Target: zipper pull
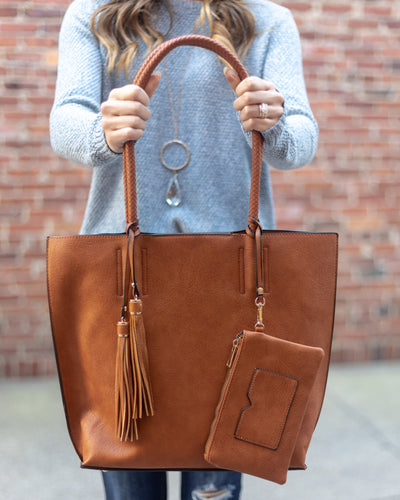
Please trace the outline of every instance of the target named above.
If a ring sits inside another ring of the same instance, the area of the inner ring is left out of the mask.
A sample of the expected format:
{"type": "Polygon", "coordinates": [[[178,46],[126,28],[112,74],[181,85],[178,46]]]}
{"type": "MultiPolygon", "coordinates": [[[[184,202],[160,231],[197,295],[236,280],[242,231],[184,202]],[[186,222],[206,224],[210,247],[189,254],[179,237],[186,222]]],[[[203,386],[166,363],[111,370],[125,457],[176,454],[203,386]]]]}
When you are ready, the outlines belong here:
{"type": "Polygon", "coordinates": [[[226,364],[227,369],[228,368],[231,368],[235,358],[239,345],[240,340],[243,335],[243,332],[237,335],[237,336],[233,341],[233,343],[230,357],[226,364]]]}

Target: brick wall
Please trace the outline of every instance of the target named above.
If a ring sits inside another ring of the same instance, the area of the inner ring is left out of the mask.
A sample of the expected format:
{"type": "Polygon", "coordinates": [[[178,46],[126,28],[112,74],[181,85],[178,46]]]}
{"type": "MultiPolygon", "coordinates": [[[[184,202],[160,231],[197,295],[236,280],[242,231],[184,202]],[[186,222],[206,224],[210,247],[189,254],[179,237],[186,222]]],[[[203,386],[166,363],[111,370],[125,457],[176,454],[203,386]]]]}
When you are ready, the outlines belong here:
{"type": "Polygon", "coordinates": [[[278,217],[282,225],[313,230],[331,229],[340,233],[340,254],[336,321],[333,360],[391,359],[400,357],[400,146],[400,3],[395,0],[325,0],[299,1],[291,0],[285,2],[295,15],[302,36],[305,73],[311,104],[320,126],[320,139],[318,153],[312,165],[295,173],[275,175],[278,217]]]}
{"type": "Polygon", "coordinates": [[[73,233],[78,231],[87,195],[90,171],[60,159],[51,151],[48,135],[48,116],[53,101],[56,73],[58,35],[61,19],[69,2],[65,0],[0,1],[0,164],[1,269],[0,280],[1,308],[0,339],[0,375],[38,375],[54,373],[55,369],[48,314],[45,272],[45,238],[48,234],[73,233]]]}
{"type": "MultiPolygon", "coordinates": [[[[398,171],[400,158],[399,140],[400,136],[400,5],[397,0],[287,0],[283,3],[293,11],[301,33],[306,80],[311,103],[321,129],[318,153],[311,166],[292,172],[273,171],[278,226],[289,229],[337,231],[340,235],[340,253],[337,310],[333,357],[335,361],[400,358],[400,175],[398,171]]],[[[90,170],[58,158],[50,149],[48,135],[48,116],[52,101],[56,74],[58,29],[68,0],[40,0],[22,1],[0,0],[0,218],[1,269],[0,280],[1,307],[0,334],[0,375],[46,375],[55,372],[46,299],[45,266],[45,235],[77,232],[82,218],[90,177],[90,170]]]]}

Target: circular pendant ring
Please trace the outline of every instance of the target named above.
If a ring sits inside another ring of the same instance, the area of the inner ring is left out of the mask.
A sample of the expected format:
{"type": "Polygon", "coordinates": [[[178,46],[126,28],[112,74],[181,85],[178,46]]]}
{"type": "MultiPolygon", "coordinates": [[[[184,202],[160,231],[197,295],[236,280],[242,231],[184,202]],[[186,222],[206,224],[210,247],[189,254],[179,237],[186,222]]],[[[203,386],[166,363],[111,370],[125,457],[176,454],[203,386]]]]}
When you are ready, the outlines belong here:
{"type": "Polygon", "coordinates": [[[173,139],[165,143],[162,148],[160,152],[160,159],[163,166],[167,169],[173,172],[177,172],[185,168],[188,164],[190,160],[190,151],[188,147],[184,142],[177,139],[173,139]],[[176,167],[172,167],[170,166],[165,162],[164,155],[166,149],[175,144],[182,147],[183,147],[186,153],[186,159],[184,163],[176,167]]]}

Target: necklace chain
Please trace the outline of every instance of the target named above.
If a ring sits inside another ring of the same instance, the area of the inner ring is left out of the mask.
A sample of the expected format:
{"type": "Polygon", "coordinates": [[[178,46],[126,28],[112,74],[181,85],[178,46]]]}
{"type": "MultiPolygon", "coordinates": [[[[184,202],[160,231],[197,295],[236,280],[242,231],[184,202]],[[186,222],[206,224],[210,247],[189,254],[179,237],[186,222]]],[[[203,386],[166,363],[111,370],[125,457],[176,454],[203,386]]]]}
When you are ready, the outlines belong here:
{"type": "Polygon", "coordinates": [[[174,174],[172,179],[169,184],[166,195],[166,203],[172,207],[176,207],[180,205],[182,201],[182,195],[180,185],[178,181],[178,172],[183,169],[189,164],[190,158],[190,151],[186,143],[178,139],[179,131],[179,119],[182,95],[183,83],[186,72],[192,52],[194,47],[191,48],[184,67],[178,91],[178,96],[177,105],[175,110],[173,97],[167,69],[164,59],[163,64],[165,74],[169,100],[174,129],[174,138],[163,145],[160,152],[160,159],[163,166],[168,170],[174,174]],[[167,163],[164,156],[166,150],[172,146],[183,148],[186,154],[186,160],[180,165],[176,166],[172,166],[167,163]]]}
{"type": "Polygon", "coordinates": [[[176,108],[176,113],[175,110],[174,101],[169,78],[166,64],[164,59],[163,64],[165,74],[169,100],[174,128],[174,139],[178,139],[179,129],[179,119],[181,102],[184,78],[191,56],[194,47],[191,47],[190,51],[185,64],[183,71],[181,80],[179,85],[177,105],[176,108]]]}

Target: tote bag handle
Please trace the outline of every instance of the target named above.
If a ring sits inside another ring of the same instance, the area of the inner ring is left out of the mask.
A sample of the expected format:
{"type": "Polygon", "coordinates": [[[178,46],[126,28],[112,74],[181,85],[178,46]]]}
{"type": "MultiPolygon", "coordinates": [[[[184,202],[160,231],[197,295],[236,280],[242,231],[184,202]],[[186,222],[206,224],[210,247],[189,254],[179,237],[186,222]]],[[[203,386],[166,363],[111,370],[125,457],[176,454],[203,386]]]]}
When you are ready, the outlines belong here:
{"type": "MultiPolygon", "coordinates": [[[[238,58],[222,44],[208,37],[200,35],[185,35],[165,42],[160,45],[145,59],[136,76],[133,83],[145,89],[150,77],[158,65],[168,53],[178,46],[198,46],[213,51],[233,67],[241,81],[249,76],[246,70],[238,58]]],[[[136,176],[134,142],[129,140],[124,146],[123,153],[123,166],[125,207],[127,227],[134,230],[138,230],[136,176]]],[[[252,167],[250,193],[248,226],[253,233],[257,226],[259,207],[261,170],[262,165],[263,139],[260,132],[252,131],[252,167]]]]}

